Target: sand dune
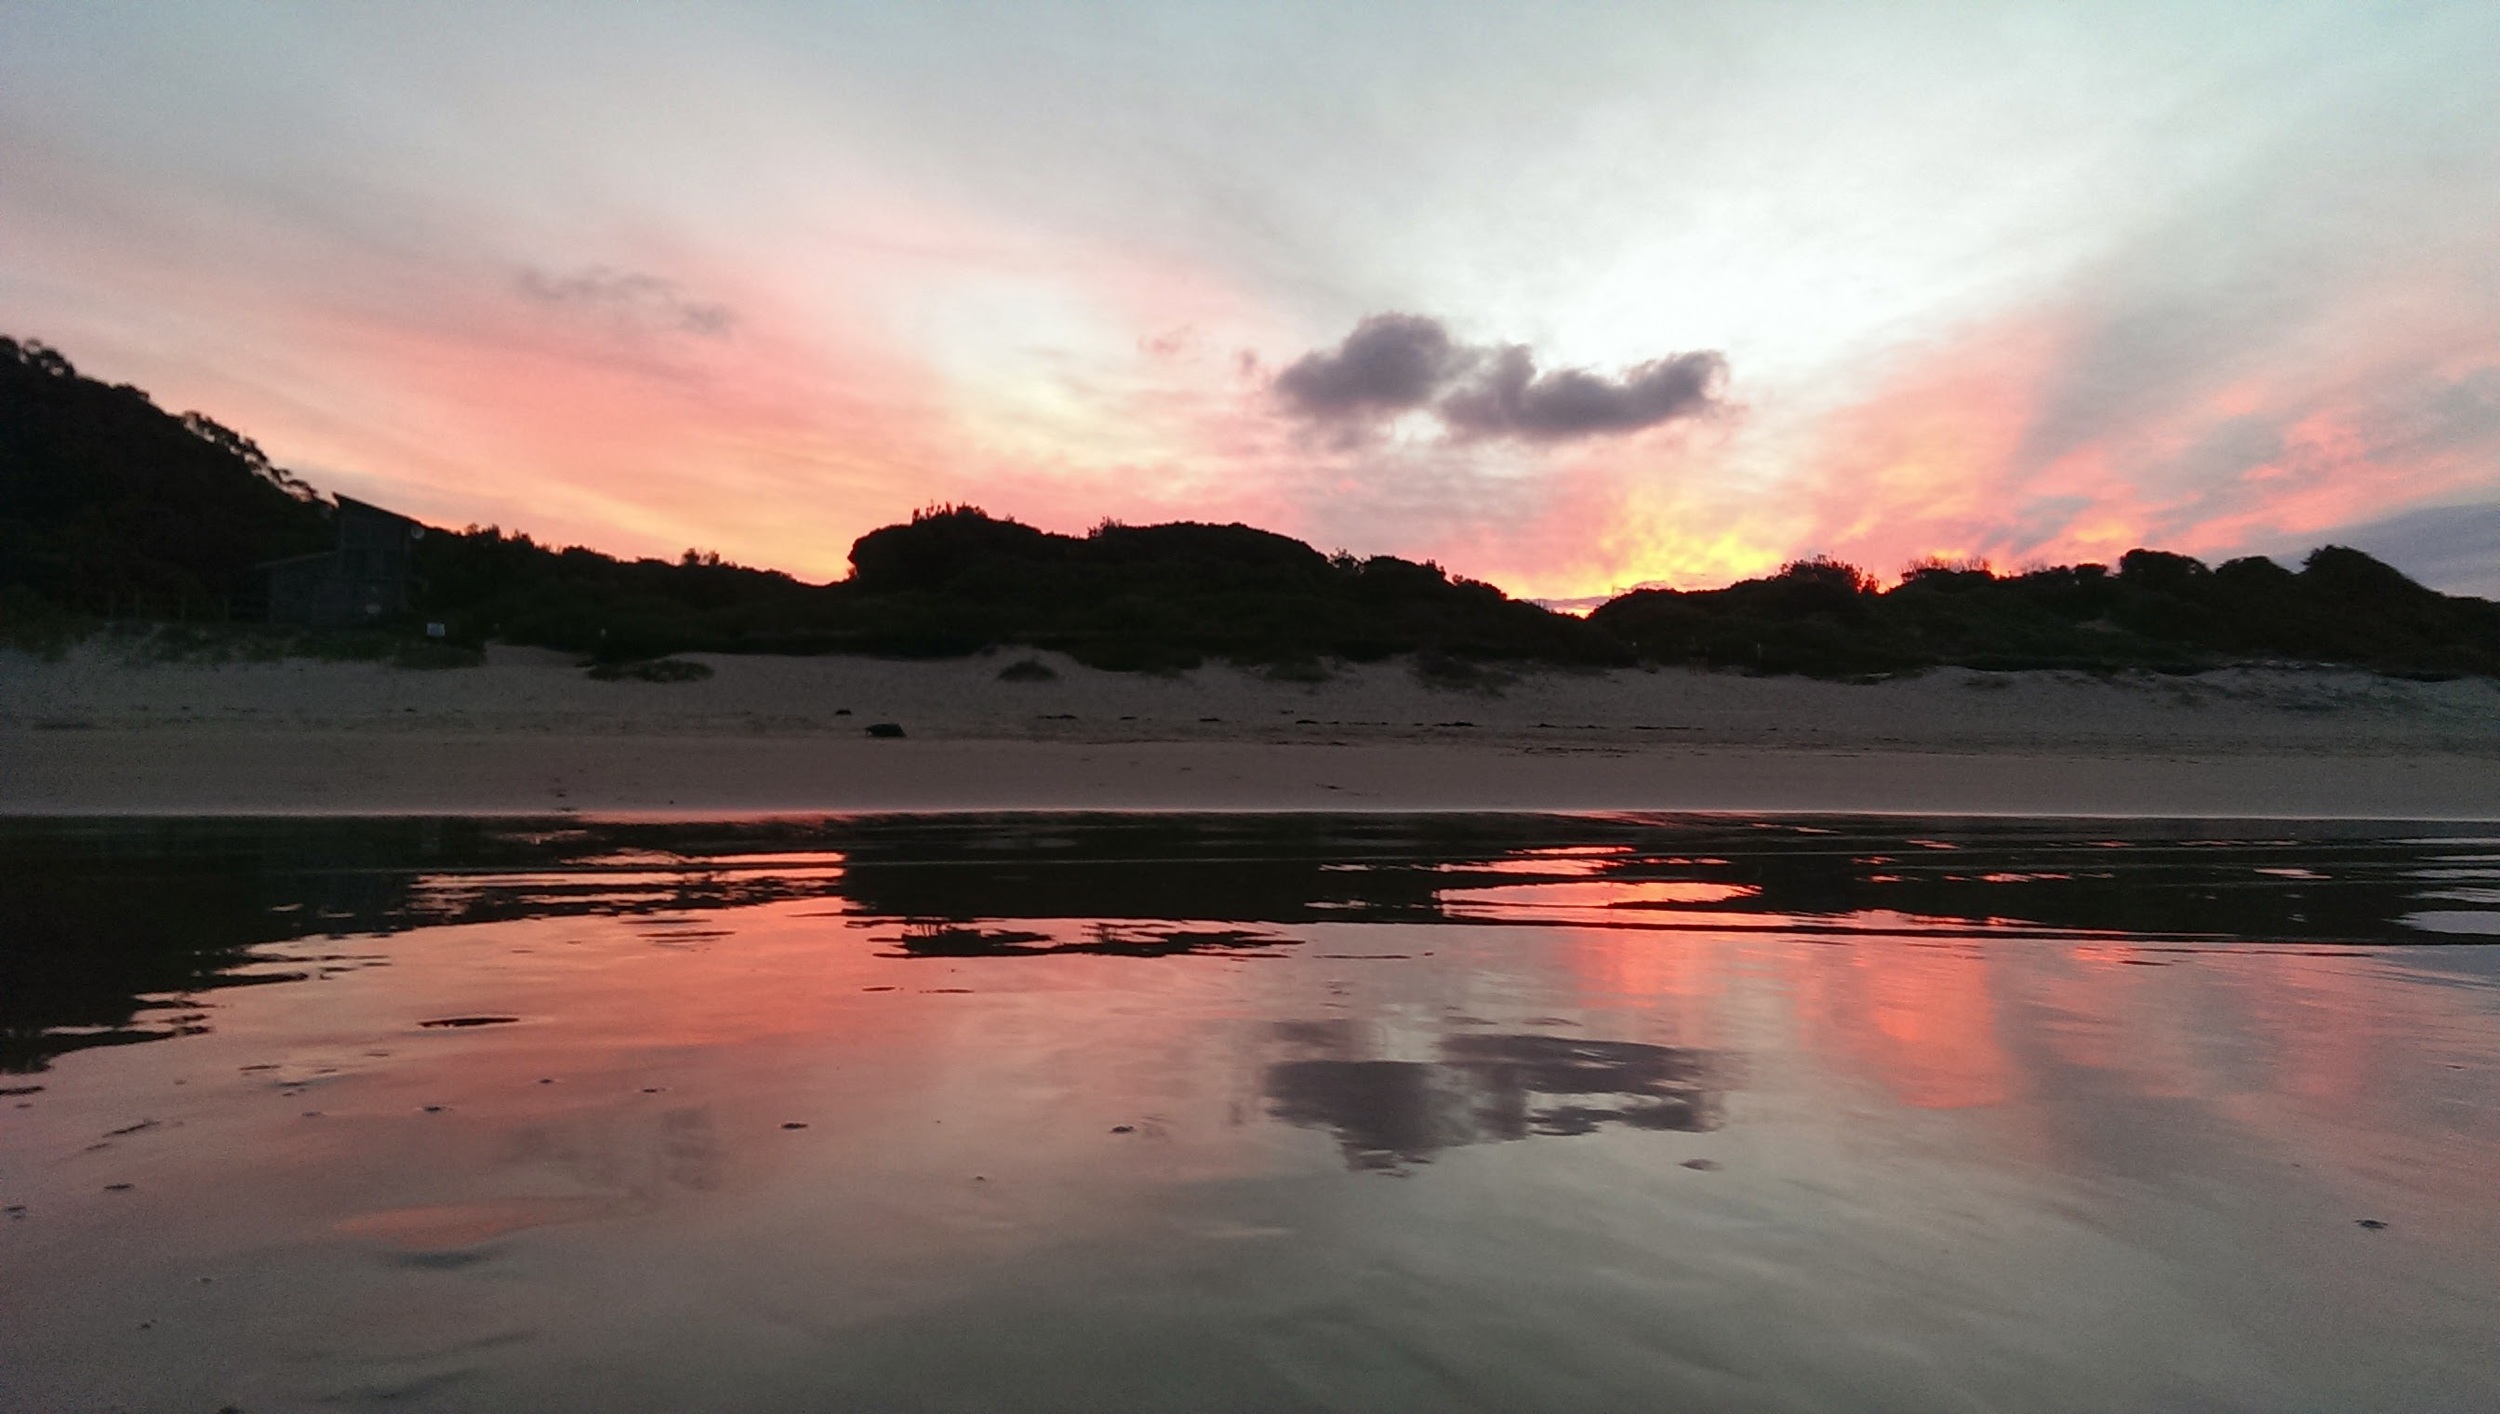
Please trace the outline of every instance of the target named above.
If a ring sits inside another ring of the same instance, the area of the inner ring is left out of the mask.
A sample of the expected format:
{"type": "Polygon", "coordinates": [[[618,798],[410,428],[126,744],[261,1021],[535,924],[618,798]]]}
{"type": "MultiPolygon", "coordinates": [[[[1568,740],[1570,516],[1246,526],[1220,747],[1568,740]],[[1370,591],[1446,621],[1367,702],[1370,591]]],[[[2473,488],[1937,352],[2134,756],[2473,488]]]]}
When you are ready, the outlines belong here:
{"type": "Polygon", "coordinates": [[[597,682],[560,654],[497,648],[484,668],[427,671],[331,662],[204,664],[142,661],[95,642],[56,662],[0,653],[0,811],[1083,808],[1303,808],[1800,809],[2500,818],[2500,686],[2484,680],[2416,684],[2349,672],[2250,668],[2188,678],[1948,671],[1866,685],[1682,671],[1532,672],[1470,689],[1428,685],[1402,662],[1344,667],[1322,682],[1281,682],[1223,665],[1169,677],[1094,672],[1048,654],[1001,653],[931,664],[844,658],[701,658],[715,673],[700,683],[597,682]],[[1001,668],[1030,655],[1054,668],[1052,681],[1002,681],[1001,668]],[[902,724],[905,740],[868,740],[870,722],[902,724]]]}

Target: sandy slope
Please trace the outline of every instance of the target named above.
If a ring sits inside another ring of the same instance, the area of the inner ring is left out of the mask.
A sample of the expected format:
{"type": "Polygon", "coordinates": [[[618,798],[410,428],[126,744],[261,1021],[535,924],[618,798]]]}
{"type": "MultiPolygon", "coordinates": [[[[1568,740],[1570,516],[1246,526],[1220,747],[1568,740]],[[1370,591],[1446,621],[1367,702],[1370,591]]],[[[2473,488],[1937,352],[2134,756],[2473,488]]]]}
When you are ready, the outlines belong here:
{"type": "Polygon", "coordinates": [[[1431,688],[1398,663],[1348,668],[1322,684],[1279,683],[1223,666],[1167,678],[1094,672],[1046,655],[1060,677],[1036,684],[998,680],[1013,653],[949,662],[705,657],[717,676],[700,683],[595,682],[559,654],[497,649],[485,668],[438,671],[313,662],[218,665],[144,663],[92,644],[55,663],[0,653],[0,811],[346,809],[351,810],[1098,808],[1686,808],[2500,817],[2500,684],[2409,684],[2352,673],[2248,669],[2185,679],[1939,672],[1870,686],[1678,671],[1526,674],[1492,691],[1431,688]],[[901,722],[906,741],[869,741],[862,726],[901,722]]]}

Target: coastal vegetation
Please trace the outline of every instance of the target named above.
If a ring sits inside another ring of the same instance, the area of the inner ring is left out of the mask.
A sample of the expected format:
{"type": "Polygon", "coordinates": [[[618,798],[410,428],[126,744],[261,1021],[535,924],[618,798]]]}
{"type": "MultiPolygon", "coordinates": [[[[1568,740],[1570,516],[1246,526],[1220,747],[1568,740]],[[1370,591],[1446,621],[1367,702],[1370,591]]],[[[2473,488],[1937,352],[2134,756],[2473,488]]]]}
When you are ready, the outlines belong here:
{"type": "Polygon", "coordinates": [[[2053,567],[2000,577],[1985,566],[1929,564],[1911,567],[1896,586],[1881,591],[1862,571],[1826,560],[1800,561],[1771,576],[1712,591],[1641,590],[1617,597],[1590,613],[1590,626],[1618,637],[1645,660],[1827,676],[1894,673],[1947,664],[1990,670],[2037,668],[2132,669],[2184,672],[2250,661],[2334,663],[2411,676],[2500,674],[2500,604],[2429,590],[2360,550],[2328,545],[2311,551],[2297,573],[2263,556],[2239,558],[2213,568],[2187,555],[2132,549],[2113,568],[2095,564],[2053,567]]]}
{"type": "MultiPolygon", "coordinates": [[[[573,651],[602,664],[652,663],[683,652],[954,656],[997,646],[1056,650],[1101,669],[1171,671],[1222,658],[1289,678],[1325,679],[1325,662],[1411,654],[1427,677],[1473,683],[1502,663],[1586,666],[1673,665],[1839,677],[1888,675],[1939,666],[2188,672],[2246,661],[2333,663],[2413,676],[2500,674],[2500,603],[2434,592],[2356,549],[2321,546],[2296,571],[2259,556],[2210,566],[2187,556],[2139,548],[2112,565],[2072,565],[2001,575],[1981,564],[1918,564],[1887,589],[1860,568],[1817,557],[1717,590],[1636,589],[1580,617],[1552,611],[1426,562],[1326,553],[1284,536],[1238,524],[1101,525],[1084,535],[1054,534],[966,506],[937,506],[857,539],[846,579],[818,585],[691,551],[676,560],[624,559],[492,527],[431,531],[413,545],[413,607],[345,639],[431,645],[449,659],[490,639],[573,651]]],[[[174,623],[186,644],[237,636],[270,651],[322,651],[323,635],[240,628],[264,617],[258,566],[329,545],[334,506],[240,435],[198,414],[167,414],[139,389],[89,379],[44,345],[0,338],[0,634],[19,646],[52,645],[107,624],[174,623]]]]}

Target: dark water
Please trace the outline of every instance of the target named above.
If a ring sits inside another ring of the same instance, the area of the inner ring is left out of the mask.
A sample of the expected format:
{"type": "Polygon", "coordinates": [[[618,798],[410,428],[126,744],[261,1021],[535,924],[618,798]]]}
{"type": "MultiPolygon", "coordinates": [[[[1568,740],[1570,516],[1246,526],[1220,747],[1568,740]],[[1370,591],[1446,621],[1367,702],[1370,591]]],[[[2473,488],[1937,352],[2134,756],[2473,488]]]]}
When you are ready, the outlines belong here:
{"type": "Polygon", "coordinates": [[[152,822],[0,824],[0,1406],[10,1409],[2395,1410],[2500,1409],[2500,950],[2500,837],[2452,826],[1500,817],[1038,817],[711,822],[152,822]]]}

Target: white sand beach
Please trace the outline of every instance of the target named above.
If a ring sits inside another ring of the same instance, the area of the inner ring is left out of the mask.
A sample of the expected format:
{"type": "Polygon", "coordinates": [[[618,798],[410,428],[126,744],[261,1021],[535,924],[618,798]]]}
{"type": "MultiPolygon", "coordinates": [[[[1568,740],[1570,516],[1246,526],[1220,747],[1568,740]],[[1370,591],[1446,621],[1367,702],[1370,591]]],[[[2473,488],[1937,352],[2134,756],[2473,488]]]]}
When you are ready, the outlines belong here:
{"type": "Polygon", "coordinates": [[[1101,673],[1053,655],[1006,651],[942,662],[695,655],[714,676],[687,683],[593,680],[566,654],[496,647],[483,667],[425,671],[354,662],[154,662],[97,639],[56,661],[0,653],[0,810],[8,813],[668,811],[982,809],[1659,809],[2500,819],[2500,685],[2479,678],[2429,684],[2315,669],[2238,669],[2191,677],[1942,671],[1867,685],[1688,671],[1527,671],[1479,688],[1429,686],[1402,662],[1337,666],[1324,682],[1286,682],[1220,664],[1173,676],[1101,673]],[[1049,681],[1001,681],[1001,668],[1030,657],[1052,667],[1049,681]],[[900,724],[901,740],[868,738],[866,725],[900,724]]]}

